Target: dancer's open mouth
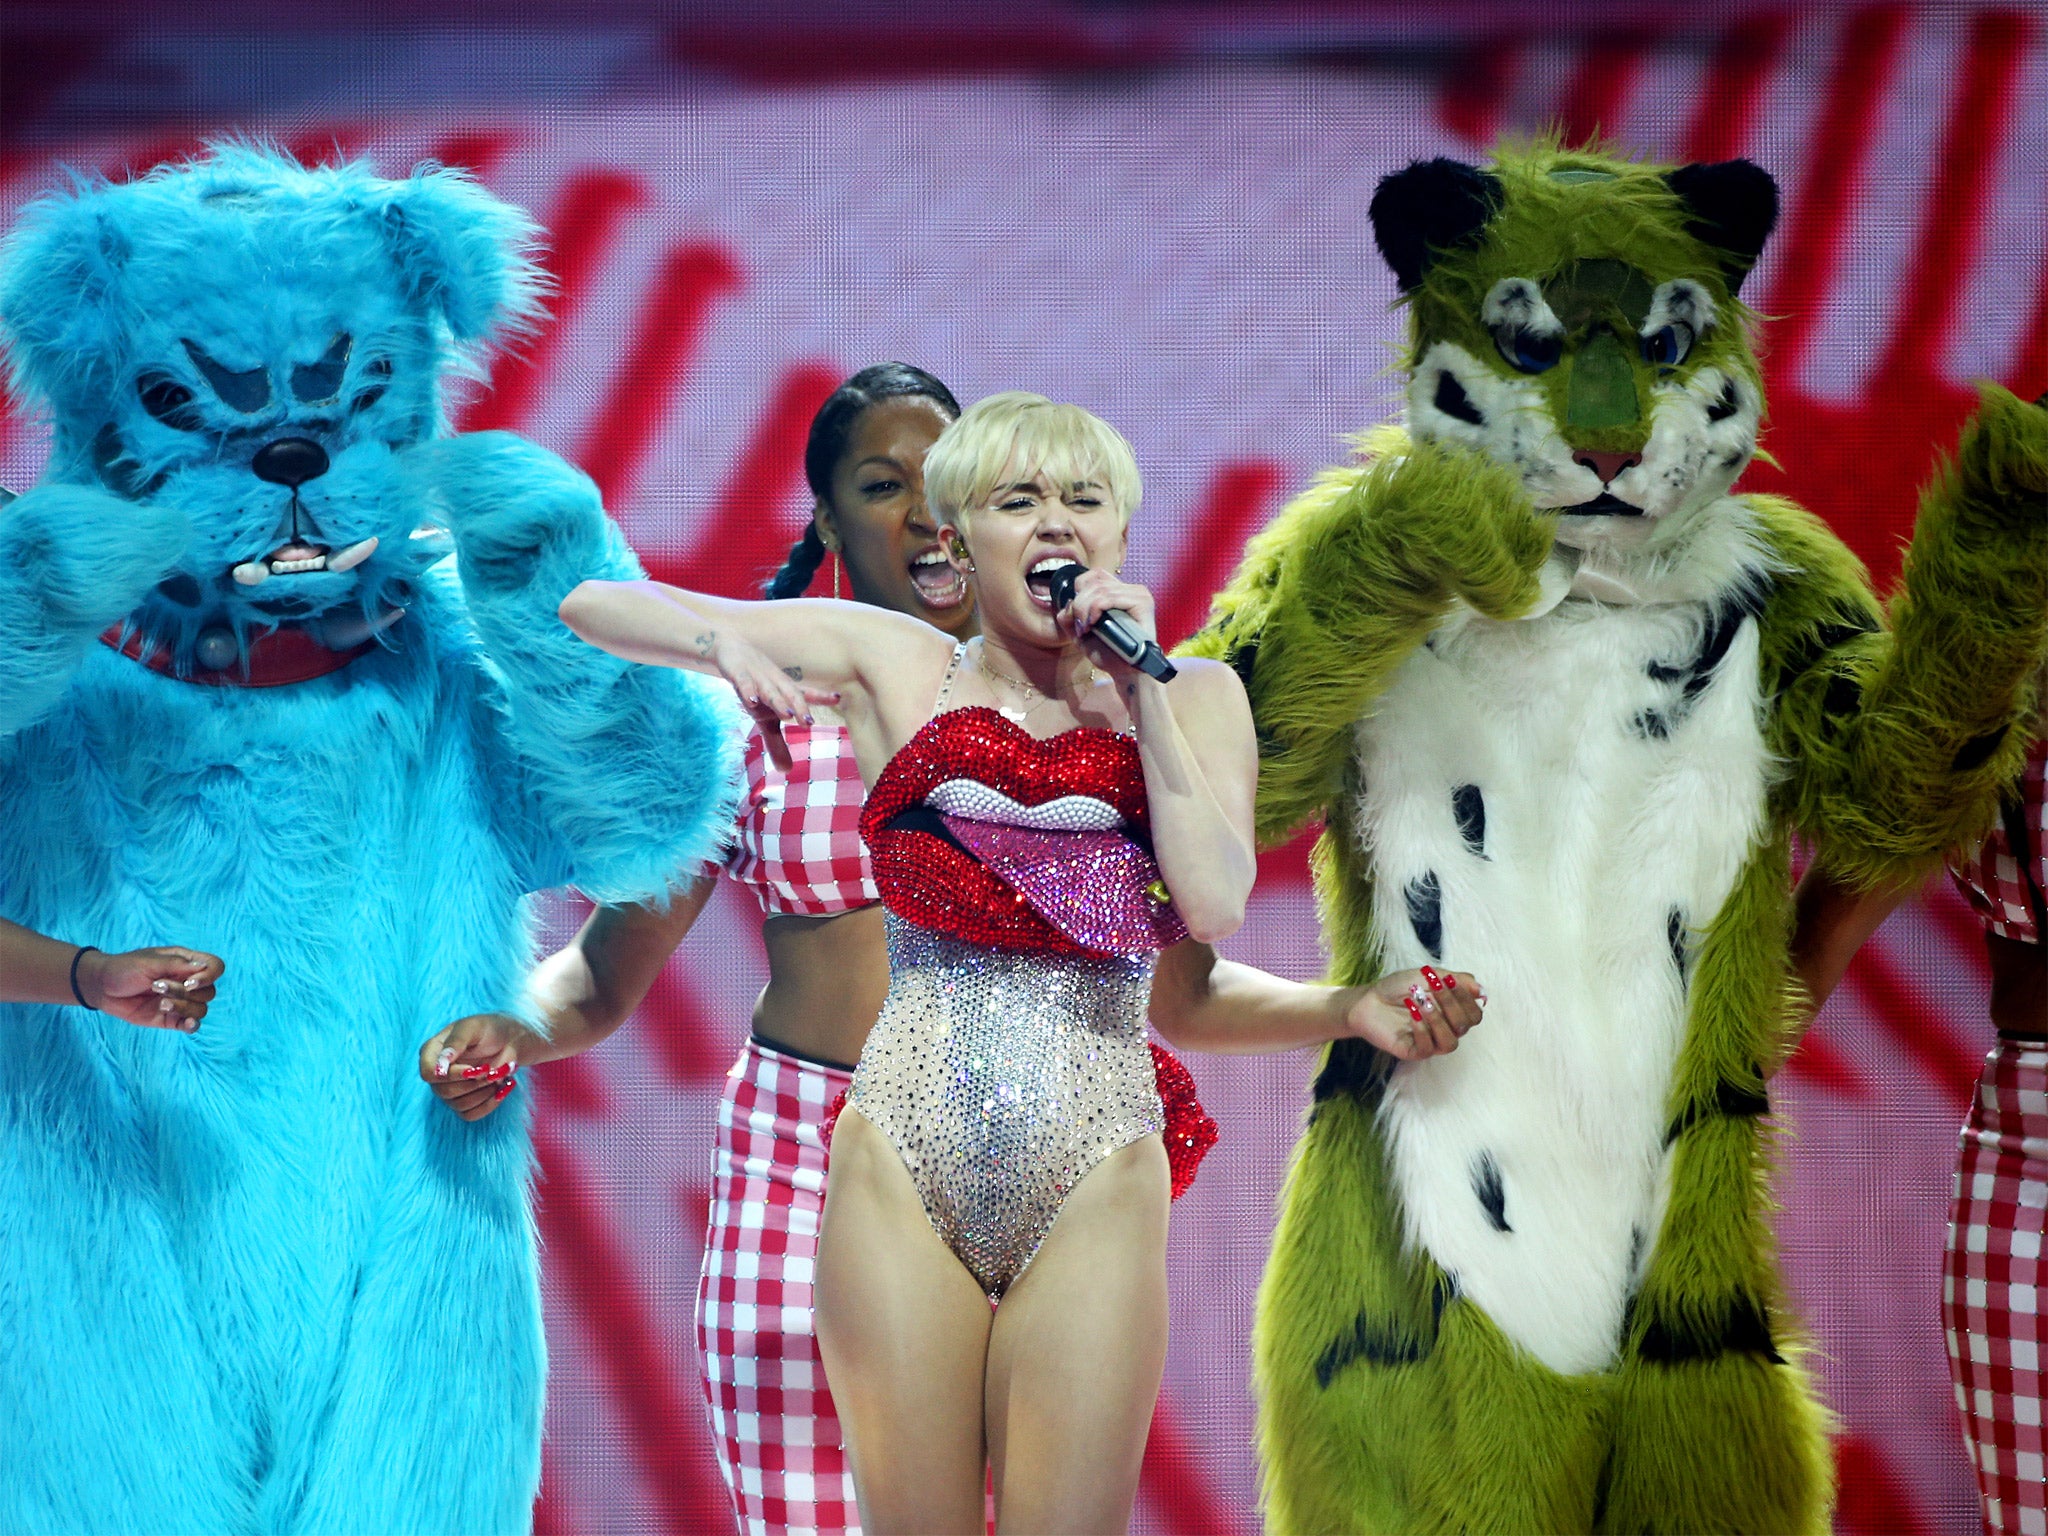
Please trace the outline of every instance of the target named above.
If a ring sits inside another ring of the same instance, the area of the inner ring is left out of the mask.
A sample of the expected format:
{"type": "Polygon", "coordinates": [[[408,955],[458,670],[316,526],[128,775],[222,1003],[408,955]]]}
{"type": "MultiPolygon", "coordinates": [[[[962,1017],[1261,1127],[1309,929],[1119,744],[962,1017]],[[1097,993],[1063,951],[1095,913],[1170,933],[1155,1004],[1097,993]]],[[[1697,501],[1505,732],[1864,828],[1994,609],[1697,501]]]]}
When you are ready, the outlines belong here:
{"type": "Polygon", "coordinates": [[[317,571],[345,572],[360,564],[376,550],[379,540],[374,535],[335,552],[323,545],[288,542],[261,559],[244,562],[233,567],[231,574],[236,582],[245,587],[255,587],[273,576],[294,575],[317,571]]]}
{"type": "Polygon", "coordinates": [[[920,600],[928,607],[941,610],[955,608],[966,600],[968,588],[965,576],[948,562],[942,549],[934,545],[915,556],[908,567],[913,586],[920,600]]]}

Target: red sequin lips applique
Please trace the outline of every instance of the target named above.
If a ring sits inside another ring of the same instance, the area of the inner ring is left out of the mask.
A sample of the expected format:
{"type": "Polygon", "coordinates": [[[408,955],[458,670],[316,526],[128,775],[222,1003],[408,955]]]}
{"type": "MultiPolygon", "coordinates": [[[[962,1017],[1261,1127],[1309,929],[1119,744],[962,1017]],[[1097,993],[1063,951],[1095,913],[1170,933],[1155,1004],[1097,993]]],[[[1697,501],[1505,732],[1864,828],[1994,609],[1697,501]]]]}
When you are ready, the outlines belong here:
{"type": "Polygon", "coordinates": [[[967,780],[1010,800],[1028,817],[1038,810],[1080,832],[1099,813],[1141,833],[1147,820],[1142,767],[1134,740],[1110,731],[1082,726],[1041,741],[989,707],[969,707],[935,716],[890,760],[870,792],[860,827],[870,849],[877,886],[890,910],[924,927],[994,947],[1050,953],[1099,952],[1056,928],[1026,897],[975,856],[928,803],[941,786],[967,780]]]}

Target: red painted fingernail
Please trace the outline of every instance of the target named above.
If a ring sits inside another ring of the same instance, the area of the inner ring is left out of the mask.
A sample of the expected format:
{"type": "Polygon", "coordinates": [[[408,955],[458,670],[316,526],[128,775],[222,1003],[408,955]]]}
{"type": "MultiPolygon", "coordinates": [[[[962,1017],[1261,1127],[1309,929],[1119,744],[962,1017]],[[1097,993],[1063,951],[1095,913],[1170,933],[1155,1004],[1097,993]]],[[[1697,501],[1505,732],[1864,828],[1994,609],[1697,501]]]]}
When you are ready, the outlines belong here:
{"type": "Polygon", "coordinates": [[[495,1070],[479,1065],[470,1065],[461,1069],[460,1076],[465,1079],[471,1080],[487,1076],[495,1070]]]}
{"type": "Polygon", "coordinates": [[[517,1085],[515,1081],[507,1080],[494,1095],[493,1102],[500,1102],[512,1092],[517,1085]]]}
{"type": "Polygon", "coordinates": [[[1455,990],[1458,985],[1454,974],[1446,977],[1444,982],[1449,989],[1455,990]]]}
{"type": "Polygon", "coordinates": [[[1403,1002],[1410,1014],[1412,1020],[1418,1023],[1422,1021],[1422,1010],[1416,1001],[1409,997],[1404,997],[1403,1002]]]}
{"type": "Polygon", "coordinates": [[[1429,965],[1425,965],[1420,968],[1420,972],[1432,991],[1437,990],[1442,990],[1443,986],[1442,978],[1429,965]]]}

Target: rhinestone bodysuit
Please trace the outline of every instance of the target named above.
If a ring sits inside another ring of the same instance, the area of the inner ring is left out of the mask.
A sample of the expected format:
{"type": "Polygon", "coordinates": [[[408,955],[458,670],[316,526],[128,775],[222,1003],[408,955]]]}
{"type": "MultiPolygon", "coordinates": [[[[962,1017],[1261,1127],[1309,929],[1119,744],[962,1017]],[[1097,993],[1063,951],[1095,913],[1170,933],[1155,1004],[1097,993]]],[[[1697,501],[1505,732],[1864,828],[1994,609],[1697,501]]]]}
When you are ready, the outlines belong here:
{"type": "Polygon", "coordinates": [[[992,1298],[1000,1298],[1034,1258],[1067,1196],[1103,1157],[1166,1127],[1145,1017],[1155,952],[1186,934],[1161,893],[1149,848],[1142,770],[1134,740],[1114,732],[1081,727],[1041,741],[990,708],[938,712],[886,766],[871,790],[862,824],[886,909],[892,988],[861,1056],[847,1100],[890,1139],[907,1167],[933,1227],[992,1298]]]}

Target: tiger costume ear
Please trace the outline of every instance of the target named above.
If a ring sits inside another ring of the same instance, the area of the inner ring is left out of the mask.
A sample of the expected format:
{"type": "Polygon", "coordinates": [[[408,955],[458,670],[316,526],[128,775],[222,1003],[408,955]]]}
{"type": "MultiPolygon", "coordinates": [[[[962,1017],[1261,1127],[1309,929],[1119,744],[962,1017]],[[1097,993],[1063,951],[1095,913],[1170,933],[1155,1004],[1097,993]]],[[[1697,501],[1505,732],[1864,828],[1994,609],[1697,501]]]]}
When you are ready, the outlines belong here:
{"type": "Polygon", "coordinates": [[[1419,287],[1433,262],[1446,251],[1475,245],[1501,204],[1503,195],[1499,177],[1469,164],[1442,157],[1415,163],[1382,179],[1368,209],[1379,250],[1394,273],[1404,295],[1419,287]]]}
{"type": "Polygon", "coordinates": [[[1775,223],[1778,210],[1778,188],[1773,178],[1760,167],[1744,158],[1724,162],[1686,165],[1666,173],[1665,182],[1688,208],[1688,231],[1713,249],[1731,297],[1752,268],[1775,223]]]}

